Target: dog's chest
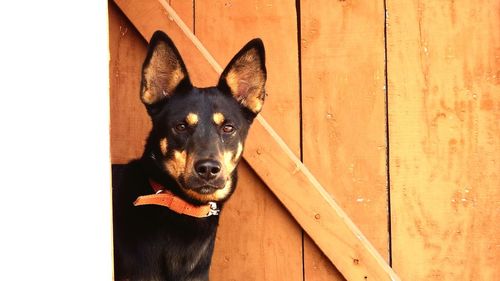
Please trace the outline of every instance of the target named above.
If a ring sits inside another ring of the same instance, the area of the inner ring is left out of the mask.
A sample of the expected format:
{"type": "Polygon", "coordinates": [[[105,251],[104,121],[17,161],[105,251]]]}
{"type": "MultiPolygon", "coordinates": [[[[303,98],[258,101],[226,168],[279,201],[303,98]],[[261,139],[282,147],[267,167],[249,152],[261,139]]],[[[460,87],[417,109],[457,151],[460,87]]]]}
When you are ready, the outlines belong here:
{"type": "Polygon", "coordinates": [[[177,222],[176,224],[165,225],[165,231],[159,239],[163,241],[157,241],[155,245],[163,245],[162,249],[161,258],[163,271],[171,280],[208,280],[208,272],[214,244],[215,236],[215,228],[212,227],[212,223],[207,227],[189,227],[182,223],[177,222]]]}
{"type": "Polygon", "coordinates": [[[190,243],[185,243],[177,244],[176,246],[170,245],[164,248],[165,254],[164,266],[173,272],[191,272],[211,258],[211,239],[206,239],[203,241],[194,241],[190,243]]]}

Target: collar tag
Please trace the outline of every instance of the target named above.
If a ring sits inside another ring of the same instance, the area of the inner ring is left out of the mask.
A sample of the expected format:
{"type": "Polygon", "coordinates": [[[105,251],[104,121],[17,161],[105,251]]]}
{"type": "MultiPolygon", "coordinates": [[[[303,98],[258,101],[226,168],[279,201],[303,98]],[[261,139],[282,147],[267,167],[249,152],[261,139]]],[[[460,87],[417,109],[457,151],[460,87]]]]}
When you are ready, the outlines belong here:
{"type": "Polygon", "coordinates": [[[210,209],[207,215],[207,216],[218,215],[219,215],[220,211],[217,206],[217,203],[215,202],[209,202],[210,209]]]}

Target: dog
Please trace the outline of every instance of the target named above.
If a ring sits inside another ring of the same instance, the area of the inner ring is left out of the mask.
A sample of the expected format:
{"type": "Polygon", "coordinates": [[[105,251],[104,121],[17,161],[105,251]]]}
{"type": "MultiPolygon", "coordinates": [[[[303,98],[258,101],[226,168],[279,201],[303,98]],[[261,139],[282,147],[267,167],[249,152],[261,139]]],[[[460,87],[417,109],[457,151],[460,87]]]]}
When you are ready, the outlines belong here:
{"type": "Polygon", "coordinates": [[[156,31],[151,39],[143,66],[140,98],[152,120],[152,129],[147,139],[142,157],[132,161],[125,166],[121,177],[113,188],[115,280],[141,280],[194,281],[208,280],[220,210],[236,188],[237,178],[237,167],[240,160],[249,128],[257,114],[261,111],[265,97],[266,70],[264,45],[260,39],[252,39],[233,58],[222,73],[216,87],[198,88],[192,85],[185,64],[171,39],[164,32],[156,31]]]}

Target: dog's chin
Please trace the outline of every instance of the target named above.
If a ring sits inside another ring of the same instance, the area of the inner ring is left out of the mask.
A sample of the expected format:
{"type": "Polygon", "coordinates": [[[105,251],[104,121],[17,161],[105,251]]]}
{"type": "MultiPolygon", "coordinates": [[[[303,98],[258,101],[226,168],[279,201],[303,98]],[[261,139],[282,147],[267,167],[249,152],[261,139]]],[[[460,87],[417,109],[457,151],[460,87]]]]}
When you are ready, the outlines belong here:
{"type": "Polygon", "coordinates": [[[189,188],[191,190],[202,195],[207,195],[215,193],[216,191],[220,189],[220,188],[208,185],[204,185],[206,186],[193,187],[189,188]]]}

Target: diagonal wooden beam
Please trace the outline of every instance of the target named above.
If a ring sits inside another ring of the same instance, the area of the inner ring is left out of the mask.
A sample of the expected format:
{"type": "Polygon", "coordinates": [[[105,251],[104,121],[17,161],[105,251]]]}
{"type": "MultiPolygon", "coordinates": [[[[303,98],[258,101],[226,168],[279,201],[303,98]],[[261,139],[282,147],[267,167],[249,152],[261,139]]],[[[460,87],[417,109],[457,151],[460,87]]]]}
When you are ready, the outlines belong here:
{"type": "MultiPolygon", "coordinates": [[[[352,221],[291,150],[262,116],[257,116],[256,121],[249,134],[244,154],[244,158],[283,204],[301,226],[310,236],[323,252],[344,276],[348,280],[399,280],[399,278],[352,221]]],[[[202,44],[165,0],[150,0],[144,1],[122,0],[114,1],[147,40],[157,30],[165,30],[177,44],[183,57],[196,60],[198,67],[204,59],[212,66],[211,72],[219,73],[223,70],[202,44]]],[[[190,73],[207,74],[197,69],[190,69],[190,73]]]]}

